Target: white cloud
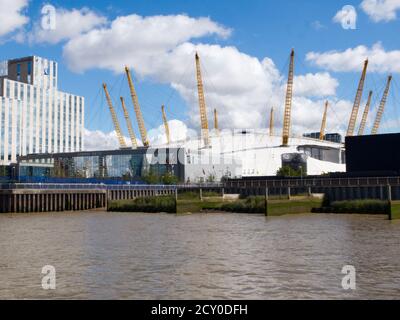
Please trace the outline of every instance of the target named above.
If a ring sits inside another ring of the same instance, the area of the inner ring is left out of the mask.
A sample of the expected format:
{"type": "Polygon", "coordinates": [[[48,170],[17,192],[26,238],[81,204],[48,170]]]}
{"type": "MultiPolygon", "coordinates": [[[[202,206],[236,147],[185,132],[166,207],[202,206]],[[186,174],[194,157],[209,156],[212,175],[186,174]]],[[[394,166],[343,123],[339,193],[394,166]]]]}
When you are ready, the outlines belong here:
{"type": "Polygon", "coordinates": [[[40,21],[35,24],[32,31],[28,35],[28,41],[36,43],[48,43],[55,44],[59,42],[73,38],[92,29],[103,25],[107,22],[106,18],[86,8],[67,10],[59,7],[56,11],[56,28],[53,30],[46,30],[41,27],[40,21]]]}
{"type": "Polygon", "coordinates": [[[383,21],[386,22],[394,20],[397,18],[397,11],[400,10],[400,0],[362,0],[361,7],[366,14],[375,22],[379,22],[383,21]]]}
{"type": "Polygon", "coordinates": [[[248,128],[259,127],[264,123],[263,114],[266,110],[266,102],[278,104],[275,94],[280,90],[280,75],[272,61],[267,58],[261,61],[255,58],[240,52],[235,47],[223,47],[216,45],[211,45],[186,43],[179,46],[174,50],[165,55],[157,64],[153,64],[155,76],[165,82],[169,82],[187,102],[190,107],[190,119],[193,126],[198,126],[199,120],[197,85],[195,76],[194,55],[195,51],[199,52],[203,67],[203,76],[206,95],[206,101],[209,113],[208,118],[211,124],[212,116],[212,109],[217,108],[219,115],[219,122],[221,127],[238,128],[248,128]],[[186,72],[191,77],[181,78],[186,72]],[[188,70],[182,70],[181,64],[185,65],[188,70]]]}
{"type": "MultiPolygon", "coordinates": [[[[113,21],[110,27],[97,28],[85,34],[72,38],[64,48],[64,55],[70,67],[77,72],[93,68],[107,69],[122,74],[124,64],[129,65],[137,76],[152,80],[158,83],[168,84],[177,91],[187,104],[189,121],[186,125],[181,122],[176,122],[176,126],[171,129],[171,134],[176,134],[181,138],[191,134],[187,127],[198,129],[200,124],[194,56],[197,50],[201,59],[209,123],[212,128],[213,108],[218,110],[220,128],[267,128],[270,107],[274,105],[276,112],[276,127],[281,126],[285,94],[285,77],[280,74],[273,61],[267,57],[260,59],[241,52],[236,47],[192,43],[192,39],[213,35],[224,37],[230,34],[230,30],[206,18],[195,19],[185,16],[169,16],[143,17],[133,15],[125,17],[120,17],[113,21]]],[[[324,103],[320,98],[334,95],[338,81],[325,72],[296,76],[295,82],[293,108],[293,132],[300,135],[305,131],[319,131],[324,103]]],[[[351,109],[351,103],[344,101],[337,101],[332,98],[337,121],[331,121],[331,128],[338,130],[342,128],[344,121],[351,109]]],[[[163,125],[148,132],[152,144],[166,143],[163,125]]],[[[173,120],[170,125],[174,126],[173,120]]]]}
{"type": "Polygon", "coordinates": [[[23,10],[28,6],[28,0],[0,0],[0,36],[4,36],[12,32],[17,30],[25,25],[29,21],[28,17],[24,15],[23,10]]]}
{"type": "MultiPolygon", "coordinates": [[[[105,150],[114,150],[119,148],[119,143],[117,135],[115,131],[107,133],[99,130],[92,131],[84,128],[84,147],[86,151],[105,150]]],[[[125,141],[129,147],[131,145],[129,137],[124,137],[125,141]]]]}
{"type": "Polygon", "coordinates": [[[345,5],[341,10],[339,10],[333,18],[333,22],[341,24],[345,29],[355,29],[356,27],[357,16],[357,12],[355,8],[353,6],[349,5],[345,5]]]}
{"type": "Polygon", "coordinates": [[[294,93],[299,96],[318,97],[330,96],[335,95],[337,87],[339,86],[339,82],[334,78],[327,72],[322,73],[318,73],[314,74],[309,73],[305,75],[295,76],[294,81],[294,93]]]}
{"type": "MultiPolygon", "coordinates": [[[[86,151],[105,150],[114,150],[119,148],[119,141],[115,130],[108,133],[98,130],[94,130],[84,129],[84,146],[86,151]]],[[[171,142],[183,141],[189,138],[193,138],[197,136],[196,131],[187,127],[185,123],[179,120],[169,120],[170,136],[171,142]]],[[[162,145],[167,143],[167,139],[164,125],[160,125],[159,127],[152,129],[148,131],[148,138],[151,146],[162,145]]],[[[124,136],[127,146],[131,146],[130,140],[128,137],[124,136]]],[[[137,144],[142,145],[142,143],[139,139],[137,144]]]]}
{"type": "MultiPolygon", "coordinates": [[[[293,121],[292,132],[299,135],[306,132],[319,132],[321,125],[326,100],[311,100],[304,97],[294,97],[293,101],[292,114],[293,121]]],[[[352,102],[344,100],[332,99],[328,99],[329,103],[326,132],[336,132],[344,134],[348,124],[353,104],[352,102]]],[[[280,121],[278,125],[283,125],[280,121]]]]}
{"type": "Polygon", "coordinates": [[[193,18],[183,15],[158,16],[144,17],[137,15],[117,17],[108,28],[96,28],[85,34],[74,38],[68,42],[64,49],[64,55],[70,67],[76,71],[82,71],[94,67],[110,69],[119,72],[125,63],[138,68],[141,73],[151,73],[153,59],[158,59],[158,55],[173,49],[178,45],[188,40],[213,35],[225,38],[232,32],[207,18],[193,18]]]}
{"type": "Polygon", "coordinates": [[[319,20],[315,20],[317,21],[313,21],[311,24],[311,25],[314,29],[318,31],[326,28],[326,26],[322,24],[319,20]]]}
{"type": "MultiPolygon", "coordinates": [[[[193,130],[187,127],[185,123],[179,120],[171,120],[168,121],[170,133],[170,138],[171,142],[183,141],[188,138],[192,138],[197,136],[196,131],[193,130]]],[[[162,145],[167,143],[167,139],[164,125],[161,125],[157,128],[152,129],[148,133],[148,137],[151,145],[162,145]]]]}
{"type": "Polygon", "coordinates": [[[369,62],[368,71],[371,72],[385,73],[394,72],[400,73],[400,50],[386,51],[380,43],[376,43],[371,48],[361,45],[354,48],[349,48],[343,51],[330,51],[321,53],[317,52],[309,52],[306,56],[306,60],[324,69],[337,72],[360,71],[363,65],[363,61],[368,58],[369,62]]]}

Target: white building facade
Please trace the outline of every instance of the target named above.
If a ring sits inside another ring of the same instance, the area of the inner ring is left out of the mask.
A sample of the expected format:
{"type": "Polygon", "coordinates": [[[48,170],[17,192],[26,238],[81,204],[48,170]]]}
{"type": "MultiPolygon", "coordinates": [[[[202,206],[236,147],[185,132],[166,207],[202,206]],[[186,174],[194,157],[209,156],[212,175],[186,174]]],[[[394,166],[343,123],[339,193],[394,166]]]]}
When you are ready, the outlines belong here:
{"type": "Polygon", "coordinates": [[[0,165],[6,165],[16,162],[18,156],[31,154],[44,153],[74,152],[83,150],[84,110],[84,98],[76,95],[58,91],[58,70],[56,62],[34,56],[19,59],[11,60],[0,63],[0,165]]]}

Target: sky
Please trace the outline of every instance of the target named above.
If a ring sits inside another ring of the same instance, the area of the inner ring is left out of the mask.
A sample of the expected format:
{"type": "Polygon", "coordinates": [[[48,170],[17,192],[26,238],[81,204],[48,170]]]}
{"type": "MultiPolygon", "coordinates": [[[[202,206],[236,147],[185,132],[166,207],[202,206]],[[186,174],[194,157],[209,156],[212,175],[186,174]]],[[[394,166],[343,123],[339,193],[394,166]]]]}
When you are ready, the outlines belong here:
{"type": "MultiPolygon", "coordinates": [[[[108,84],[124,133],[128,136],[119,100],[122,95],[127,102],[131,118],[135,119],[124,70],[125,64],[131,68],[150,140],[153,144],[166,142],[160,107],[165,104],[173,141],[196,134],[200,121],[197,93],[194,56],[197,51],[201,60],[209,122],[211,127],[214,107],[218,112],[221,129],[259,129],[268,127],[270,108],[274,106],[276,132],[281,132],[290,50],[295,49],[295,72],[292,117],[292,134],[297,135],[312,131],[319,131],[325,101],[329,101],[327,131],[345,134],[364,60],[369,58],[369,67],[359,117],[365,105],[369,90],[373,90],[372,109],[368,119],[367,132],[371,128],[389,74],[394,75],[380,132],[399,132],[400,52],[398,37],[400,29],[400,0],[349,0],[345,1],[293,0],[272,1],[266,0],[213,0],[191,1],[186,0],[72,1],[0,0],[0,60],[35,55],[57,61],[59,65],[59,90],[85,96],[85,149],[117,148],[118,144],[101,86],[103,82],[108,84]]],[[[134,128],[139,138],[139,131],[134,120],[134,128]]]]}

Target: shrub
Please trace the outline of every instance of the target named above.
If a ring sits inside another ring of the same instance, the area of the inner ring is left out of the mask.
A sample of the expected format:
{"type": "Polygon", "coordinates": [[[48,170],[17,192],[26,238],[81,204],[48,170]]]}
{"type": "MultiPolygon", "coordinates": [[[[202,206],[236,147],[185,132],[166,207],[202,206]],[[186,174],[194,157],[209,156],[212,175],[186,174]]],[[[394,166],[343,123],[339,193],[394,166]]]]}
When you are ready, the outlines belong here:
{"type": "Polygon", "coordinates": [[[121,212],[139,212],[154,213],[161,212],[172,213],[176,213],[176,204],[175,197],[167,196],[163,196],[161,197],[149,197],[139,198],[132,200],[128,200],[110,201],[108,207],[108,211],[121,212]]]}
{"type": "Polygon", "coordinates": [[[265,203],[265,197],[261,196],[251,196],[246,199],[224,204],[221,206],[221,210],[229,212],[242,213],[264,213],[266,212],[265,203]]]}
{"type": "Polygon", "coordinates": [[[388,214],[389,210],[390,210],[390,206],[388,201],[375,200],[354,200],[350,201],[340,201],[332,202],[329,207],[323,207],[321,211],[325,212],[334,213],[349,213],[372,214],[388,214]]]}

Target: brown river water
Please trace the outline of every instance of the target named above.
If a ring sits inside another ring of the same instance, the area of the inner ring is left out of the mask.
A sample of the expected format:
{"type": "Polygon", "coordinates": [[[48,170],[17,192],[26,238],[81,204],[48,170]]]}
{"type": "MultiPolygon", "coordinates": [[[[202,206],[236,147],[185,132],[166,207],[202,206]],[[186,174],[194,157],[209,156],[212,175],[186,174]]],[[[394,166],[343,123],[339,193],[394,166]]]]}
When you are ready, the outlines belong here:
{"type": "Polygon", "coordinates": [[[270,218],[258,215],[220,214],[199,214],[183,216],[157,214],[109,213],[97,211],[93,212],[0,215],[0,299],[216,299],[363,299],[400,298],[400,222],[389,222],[382,216],[336,215],[298,215],[270,218]],[[356,290],[346,291],[342,288],[342,269],[344,265],[353,265],[356,269],[356,290]],[[56,290],[42,290],[42,268],[46,265],[53,265],[56,271],[56,290]]]}

